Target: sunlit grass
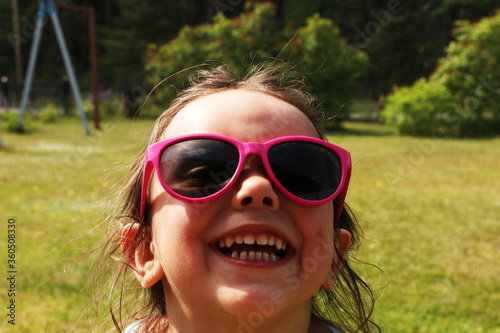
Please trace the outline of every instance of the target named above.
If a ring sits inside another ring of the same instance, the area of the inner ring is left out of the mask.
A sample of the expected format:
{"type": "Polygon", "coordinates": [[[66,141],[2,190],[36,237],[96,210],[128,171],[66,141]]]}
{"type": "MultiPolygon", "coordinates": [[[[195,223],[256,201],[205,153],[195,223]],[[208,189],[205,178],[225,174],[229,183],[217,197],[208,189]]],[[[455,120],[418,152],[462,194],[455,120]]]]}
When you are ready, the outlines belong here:
{"type": "MultiPolygon", "coordinates": [[[[350,150],[354,161],[352,183],[347,200],[365,228],[367,241],[360,254],[363,259],[380,267],[385,273],[386,286],[381,292],[376,315],[387,332],[500,332],[500,264],[500,220],[500,140],[486,140],[426,139],[380,135],[380,126],[353,124],[352,128],[364,127],[365,136],[336,134],[331,139],[350,150]]],[[[376,285],[383,285],[380,275],[372,274],[376,285]]]]}
{"type": "MultiPolygon", "coordinates": [[[[113,186],[124,176],[132,158],[141,150],[147,139],[153,121],[118,121],[111,123],[103,123],[103,132],[93,131],[90,137],[85,136],[81,124],[75,119],[64,119],[58,123],[43,126],[40,130],[28,135],[19,135],[1,132],[4,147],[0,152],[0,208],[4,226],[9,218],[15,218],[17,226],[16,235],[17,244],[16,263],[18,274],[16,300],[17,308],[16,329],[22,332],[89,332],[95,323],[92,312],[94,305],[88,283],[94,273],[90,270],[93,261],[88,259],[77,260],[94,246],[98,237],[89,237],[89,232],[102,218],[105,211],[104,203],[113,193],[113,186]]],[[[0,325],[0,332],[10,330],[4,319],[0,325]]],[[[6,296],[6,284],[2,283],[0,293],[6,296]]],[[[6,240],[3,236],[0,242],[1,248],[6,248],[6,240]]]]}
{"type": "MultiPolygon", "coordinates": [[[[381,125],[349,123],[345,132],[333,134],[330,140],[350,150],[355,165],[348,200],[366,232],[366,241],[359,254],[360,258],[381,267],[386,276],[368,267],[364,273],[380,293],[376,315],[385,332],[500,332],[500,264],[500,159],[500,139],[483,140],[427,139],[395,136],[391,130],[381,125]]],[[[131,161],[143,148],[152,125],[152,120],[130,121],[120,120],[104,123],[102,132],[93,131],[92,136],[86,137],[77,119],[65,119],[55,124],[45,125],[38,131],[26,136],[1,132],[5,149],[0,150],[0,210],[4,227],[7,218],[15,218],[17,223],[17,312],[16,329],[21,332],[88,332],[94,324],[92,294],[87,284],[94,274],[91,259],[75,260],[92,247],[98,237],[89,237],[88,230],[101,221],[106,210],[105,200],[113,195],[115,186],[125,175],[131,161]]],[[[8,332],[5,318],[0,324],[0,332],[8,332]]],[[[0,293],[6,296],[6,285],[1,283],[0,293]]],[[[6,248],[6,238],[1,237],[0,248],[6,248]]],[[[102,316],[107,310],[103,307],[99,310],[102,316]]]]}

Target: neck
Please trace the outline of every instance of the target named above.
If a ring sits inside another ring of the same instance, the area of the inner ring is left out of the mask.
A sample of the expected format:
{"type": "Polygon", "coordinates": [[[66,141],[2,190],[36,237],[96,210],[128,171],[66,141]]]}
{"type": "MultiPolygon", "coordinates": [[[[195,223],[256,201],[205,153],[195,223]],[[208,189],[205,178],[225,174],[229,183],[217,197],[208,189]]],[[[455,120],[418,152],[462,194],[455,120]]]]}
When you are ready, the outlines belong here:
{"type": "Polygon", "coordinates": [[[225,311],[214,311],[214,308],[207,312],[207,308],[189,311],[185,308],[180,311],[171,307],[167,307],[168,319],[169,324],[168,328],[168,332],[175,333],[210,333],[214,332],[227,333],[273,333],[277,332],[298,333],[318,333],[328,332],[325,326],[315,318],[311,318],[311,311],[310,304],[296,311],[269,314],[263,309],[253,311],[245,315],[236,316],[225,311]]]}

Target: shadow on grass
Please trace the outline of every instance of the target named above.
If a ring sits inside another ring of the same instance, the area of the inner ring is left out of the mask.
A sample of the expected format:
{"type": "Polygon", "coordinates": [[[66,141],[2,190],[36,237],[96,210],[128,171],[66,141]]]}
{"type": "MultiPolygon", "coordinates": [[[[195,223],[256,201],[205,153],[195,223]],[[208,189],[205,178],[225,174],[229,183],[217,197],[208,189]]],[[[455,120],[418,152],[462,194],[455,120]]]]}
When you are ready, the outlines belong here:
{"type": "Polygon", "coordinates": [[[344,122],[341,127],[333,129],[327,129],[325,134],[335,136],[339,135],[346,136],[346,135],[353,136],[375,136],[379,137],[388,136],[396,136],[397,132],[393,129],[384,125],[377,123],[355,122],[344,122]]]}

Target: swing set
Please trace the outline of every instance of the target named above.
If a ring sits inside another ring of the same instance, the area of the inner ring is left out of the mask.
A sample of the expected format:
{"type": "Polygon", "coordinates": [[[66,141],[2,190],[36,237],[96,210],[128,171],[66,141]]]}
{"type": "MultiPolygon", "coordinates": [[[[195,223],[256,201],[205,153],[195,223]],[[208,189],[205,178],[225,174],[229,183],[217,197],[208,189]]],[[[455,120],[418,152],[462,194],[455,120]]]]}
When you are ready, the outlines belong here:
{"type": "MultiPolygon", "coordinates": [[[[19,122],[21,127],[24,120],[26,110],[33,82],[34,72],[40,46],[40,42],[43,29],[44,21],[46,14],[50,17],[56,36],[67,74],[68,74],[70,85],[80,117],[86,135],[90,135],[90,130],[88,126],[86,116],[84,111],[80,92],[78,84],[68,51],[56,8],[53,0],[40,0],[39,5],[33,40],[31,47],[27,71],[23,88],[19,116],[19,122]]],[[[94,111],[95,128],[99,129],[98,101],[97,82],[97,68],[95,59],[94,24],[94,14],[93,7],[88,7],[64,5],[66,7],[82,11],[88,11],[89,14],[90,26],[91,51],[93,79],[94,111]]],[[[0,148],[3,147],[0,136],[0,148]]]]}

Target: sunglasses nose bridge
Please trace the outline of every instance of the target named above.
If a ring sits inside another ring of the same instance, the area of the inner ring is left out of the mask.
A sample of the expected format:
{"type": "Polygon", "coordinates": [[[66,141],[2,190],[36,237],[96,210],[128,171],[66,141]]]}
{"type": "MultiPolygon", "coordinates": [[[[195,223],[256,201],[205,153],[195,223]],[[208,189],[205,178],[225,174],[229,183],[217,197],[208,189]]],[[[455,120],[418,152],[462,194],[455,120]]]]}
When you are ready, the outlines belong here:
{"type": "Polygon", "coordinates": [[[266,149],[263,143],[249,142],[251,143],[244,143],[242,147],[240,149],[240,153],[242,154],[241,159],[241,163],[244,165],[248,163],[251,163],[256,157],[260,157],[262,163],[265,164],[266,156],[266,149]]]}

